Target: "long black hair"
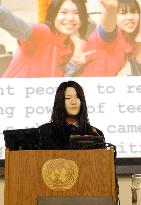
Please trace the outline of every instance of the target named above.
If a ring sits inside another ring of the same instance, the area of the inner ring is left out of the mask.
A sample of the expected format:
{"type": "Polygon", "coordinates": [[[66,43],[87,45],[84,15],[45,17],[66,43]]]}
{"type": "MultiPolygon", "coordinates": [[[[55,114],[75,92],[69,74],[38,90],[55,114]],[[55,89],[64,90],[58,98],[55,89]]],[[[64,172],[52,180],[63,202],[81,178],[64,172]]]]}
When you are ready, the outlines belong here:
{"type": "MultiPolygon", "coordinates": [[[[87,32],[88,22],[88,15],[85,3],[85,0],[72,0],[72,1],[76,6],[78,10],[79,15],[81,23],[81,25],[79,29],[79,33],[82,38],[85,38],[85,36],[87,32]]],[[[46,24],[50,27],[52,31],[55,31],[55,19],[61,6],[65,0],[52,0],[52,1],[48,9],[47,15],[45,21],[46,24]]]]}
{"type": "Polygon", "coordinates": [[[132,14],[133,13],[137,12],[139,16],[139,21],[137,26],[135,30],[131,33],[127,33],[123,31],[124,34],[127,39],[127,40],[131,41],[135,41],[134,40],[138,33],[140,29],[140,15],[141,11],[140,6],[137,0],[118,0],[118,10],[123,9],[124,9],[125,12],[129,10],[132,14]]]}
{"type": "Polygon", "coordinates": [[[77,82],[73,81],[69,81],[61,83],[57,89],[54,102],[53,110],[51,118],[51,122],[53,122],[57,124],[62,124],[66,122],[66,118],[68,114],[67,113],[65,107],[65,92],[66,88],[71,87],[72,87],[76,90],[77,96],[80,99],[81,105],[79,114],[77,116],[77,120],[80,130],[81,134],[86,134],[86,128],[89,124],[87,109],[87,107],[84,93],[82,88],[77,82]]]}

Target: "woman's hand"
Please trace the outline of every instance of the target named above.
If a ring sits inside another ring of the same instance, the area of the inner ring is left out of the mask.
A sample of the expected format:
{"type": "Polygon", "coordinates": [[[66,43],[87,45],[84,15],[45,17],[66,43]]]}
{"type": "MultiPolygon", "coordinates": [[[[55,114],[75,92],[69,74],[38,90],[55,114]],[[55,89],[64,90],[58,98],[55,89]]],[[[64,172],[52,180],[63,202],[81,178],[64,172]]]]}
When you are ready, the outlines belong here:
{"type": "Polygon", "coordinates": [[[115,30],[117,22],[117,18],[118,4],[118,0],[99,0],[102,5],[103,5],[104,9],[103,13],[102,14],[101,22],[100,23],[102,26],[105,32],[113,32],[115,30]]]}
{"type": "Polygon", "coordinates": [[[71,36],[72,43],[73,41],[74,45],[74,51],[73,55],[68,63],[65,68],[64,72],[64,76],[67,77],[73,76],[73,77],[78,75],[78,73],[82,71],[82,67],[87,63],[86,58],[89,55],[97,51],[95,50],[93,50],[85,52],[83,50],[86,43],[86,41],[84,39],[80,38],[80,37],[79,33],[76,33],[71,36]]]}
{"type": "Polygon", "coordinates": [[[80,37],[79,33],[76,33],[72,35],[71,38],[71,39],[74,44],[74,52],[72,58],[70,60],[71,63],[79,65],[83,65],[86,64],[86,57],[91,54],[97,51],[93,50],[85,52],[83,50],[86,43],[86,41],[84,39],[80,38],[80,37]]]}

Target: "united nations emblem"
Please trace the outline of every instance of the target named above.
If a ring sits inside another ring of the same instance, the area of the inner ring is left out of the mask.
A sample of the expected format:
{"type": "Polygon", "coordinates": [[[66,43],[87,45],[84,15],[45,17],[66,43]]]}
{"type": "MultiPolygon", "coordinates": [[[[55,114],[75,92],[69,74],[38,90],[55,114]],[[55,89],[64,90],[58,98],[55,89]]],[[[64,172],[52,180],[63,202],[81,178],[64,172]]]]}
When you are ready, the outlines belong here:
{"type": "Polygon", "coordinates": [[[54,160],[49,160],[45,162],[42,168],[42,176],[45,183],[48,187],[48,188],[59,191],[70,189],[73,187],[76,182],[78,177],[79,169],[77,165],[74,161],[70,160],[62,159],[52,159],[54,160]]]}

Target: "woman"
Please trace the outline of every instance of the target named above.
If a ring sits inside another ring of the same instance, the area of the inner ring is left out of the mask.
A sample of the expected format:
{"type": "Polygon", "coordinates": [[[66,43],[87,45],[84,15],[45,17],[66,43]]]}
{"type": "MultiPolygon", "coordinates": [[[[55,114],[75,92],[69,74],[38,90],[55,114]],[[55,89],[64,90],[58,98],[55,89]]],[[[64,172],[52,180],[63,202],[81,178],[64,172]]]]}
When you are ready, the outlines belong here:
{"type": "MultiPolygon", "coordinates": [[[[139,60],[140,56],[140,52],[141,50],[139,45],[136,41],[136,37],[140,29],[140,7],[137,1],[138,0],[119,0],[118,3],[117,12],[116,17],[117,15],[117,27],[115,30],[115,32],[111,33],[111,38],[109,35],[109,41],[111,41],[111,43],[107,45],[107,44],[101,46],[101,50],[99,50],[100,54],[94,57],[93,58],[92,62],[85,67],[85,71],[88,72],[89,76],[112,76],[131,75],[135,75],[135,73],[139,75],[139,66],[137,69],[137,65],[135,62],[135,57],[137,60],[137,55],[139,60]],[[127,62],[130,63],[130,68],[126,66],[125,66],[127,62]],[[96,67],[95,61],[99,62],[96,67]],[[131,67],[132,64],[132,69],[131,67]]],[[[87,45],[87,50],[92,49],[92,45],[95,45],[94,40],[95,38],[93,34],[87,45]]],[[[105,36],[107,35],[103,30],[101,35],[105,36]]],[[[86,76],[86,72],[82,74],[86,76]]]]}
{"type": "Polygon", "coordinates": [[[74,46],[70,38],[73,33],[78,32],[81,38],[84,38],[87,31],[88,17],[86,8],[84,0],[54,0],[50,5],[48,10],[45,24],[36,23],[34,24],[28,24],[24,22],[19,18],[13,15],[10,11],[5,8],[1,6],[0,9],[0,23],[1,27],[7,30],[10,34],[18,39],[19,47],[13,59],[3,77],[55,77],[63,76],[63,69],[62,65],[65,65],[72,55],[73,54],[74,46]]]}
{"type": "Polygon", "coordinates": [[[51,118],[51,122],[43,125],[38,128],[39,130],[40,136],[42,140],[42,144],[44,149],[69,149],[69,138],[71,134],[84,135],[90,135],[103,136],[103,138],[101,142],[105,142],[105,140],[102,131],[90,125],[87,112],[87,108],[84,93],[82,87],[77,83],[73,81],[67,81],[69,82],[64,82],[60,84],[56,92],[52,115],[51,118]]]}
{"type": "MultiPolygon", "coordinates": [[[[87,64],[82,67],[80,71],[81,71],[80,76],[85,76],[89,77],[94,76],[101,76],[105,77],[110,76],[115,76],[119,75],[120,70],[126,65],[127,60],[134,62],[132,58],[140,59],[140,52],[141,48],[140,44],[136,40],[136,36],[139,31],[140,23],[140,8],[137,0],[119,0],[116,9],[116,2],[112,1],[115,6],[113,10],[111,10],[112,18],[117,20],[113,22],[113,27],[114,29],[107,33],[107,29],[103,28],[104,27],[99,26],[98,31],[92,34],[87,43],[85,47],[85,51],[94,49],[97,51],[87,58],[87,64]],[[101,38],[96,37],[97,33],[99,33],[101,38]],[[99,45],[99,47],[96,46],[99,45]]],[[[135,72],[135,68],[137,71],[137,65],[132,71],[132,73],[135,72]]],[[[101,0],[104,6],[105,2],[101,0]]],[[[125,70],[124,73],[125,75],[125,70]]]]}
{"type": "Polygon", "coordinates": [[[127,40],[129,42],[133,42],[139,31],[140,27],[140,7],[138,2],[136,1],[138,0],[119,0],[118,6],[117,23],[118,26],[122,32],[124,36],[127,40]]]}
{"type": "Polygon", "coordinates": [[[123,49],[120,40],[119,36],[120,34],[119,33],[117,38],[117,28],[116,24],[117,20],[117,15],[118,1],[116,0],[100,0],[100,2],[103,6],[103,11],[101,21],[96,30],[96,31],[91,34],[89,38],[84,47],[84,48],[83,52],[80,48],[79,55],[72,56],[71,61],[71,62],[67,64],[66,69],[70,73],[74,76],[92,77],[95,76],[115,76],[121,67],[124,63],[124,54],[119,52],[119,50],[123,49]],[[93,51],[94,52],[90,55],[89,51],[93,51]],[[77,72],[72,72],[75,70],[77,72]]]}
{"type": "Polygon", "coordinates": [[[125,54],[127,62],[125,66],[118,74],[119,76],[122,75],[141,75],[141,62],[140,58],[141,54],[141,43],[140,34],[141,36],[140,30],[141,26],[140,25],[140,12],[141,12],[139,4],[136,0],[119,0],[119,5],[118,9],[117,22],[118,26],[122,32],[124,38],[126,42],[125,50],[125,54]]]}

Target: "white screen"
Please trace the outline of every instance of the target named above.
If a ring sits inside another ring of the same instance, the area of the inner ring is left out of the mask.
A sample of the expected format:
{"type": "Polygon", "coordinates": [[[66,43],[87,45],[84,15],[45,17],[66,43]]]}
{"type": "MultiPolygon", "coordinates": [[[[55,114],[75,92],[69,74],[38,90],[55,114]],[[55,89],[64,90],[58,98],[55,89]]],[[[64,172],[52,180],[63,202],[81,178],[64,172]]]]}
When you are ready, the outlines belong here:
{"type": "MultiPolygon", "coordinates": [[[[141,116],[141,77],[114,77],[98,78],[72,78],[84,88],[88,109],[90,123],[103,131],[107,142],[116,145],[117,149],[118,157],[141,157],[141,116]]],[[[0,128],[0,142],[1,152],[0,157],[4,159],[4,149],[3,130],[12,129],[19,129],[24,128],[37,127],[40,125],[49,121],[54,100],[56,89],[61,82],[70,80],[70,78],[42,78],[38,79],[0,79],[0,128]]]]}

